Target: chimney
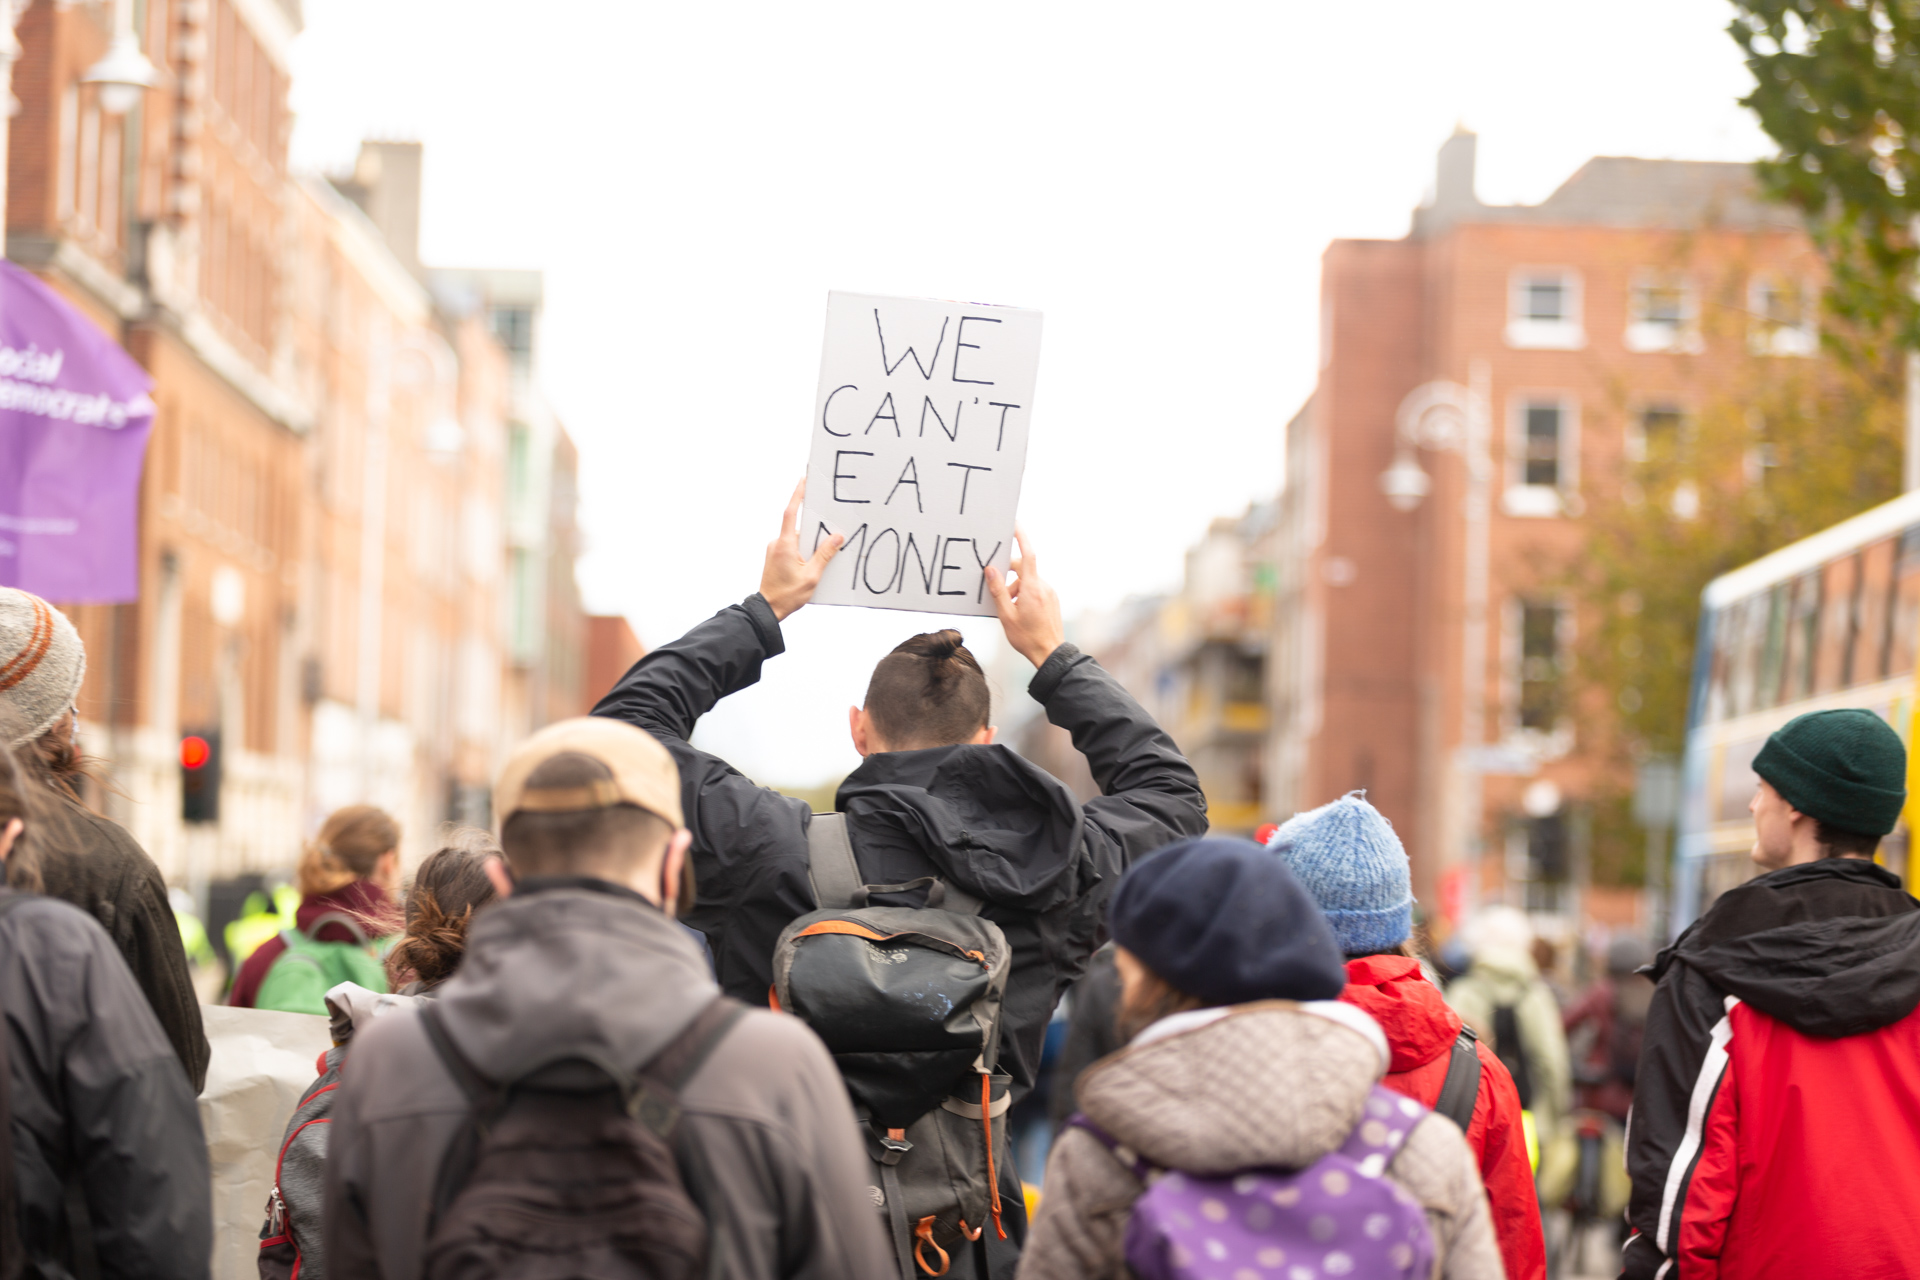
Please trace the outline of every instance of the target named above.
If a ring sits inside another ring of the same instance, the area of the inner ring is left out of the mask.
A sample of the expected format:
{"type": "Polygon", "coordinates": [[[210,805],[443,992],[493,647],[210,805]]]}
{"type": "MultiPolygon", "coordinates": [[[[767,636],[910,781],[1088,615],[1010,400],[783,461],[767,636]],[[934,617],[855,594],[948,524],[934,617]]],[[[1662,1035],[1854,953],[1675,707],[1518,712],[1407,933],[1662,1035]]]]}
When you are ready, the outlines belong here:
{"type": "Polygon", "coordinates": [[[1415,236],[1438,234],[1460,218],[1483,207],[1475,192],[1475,178],[1477,135],[1457,124],[1454,132],[1441,146],[1437,159],[1435,184],[1431,201],[1415,210],[1412,229],[1415,236]]]}
{"type": "Polygon", "coordinates": [[[351,178],[333,185],[355,202],[380,232],[391,252],[417,279],[425,276],[418,254],[418,244],[422,175],[422,145],[416,142],[363,141],[351,178]]]}

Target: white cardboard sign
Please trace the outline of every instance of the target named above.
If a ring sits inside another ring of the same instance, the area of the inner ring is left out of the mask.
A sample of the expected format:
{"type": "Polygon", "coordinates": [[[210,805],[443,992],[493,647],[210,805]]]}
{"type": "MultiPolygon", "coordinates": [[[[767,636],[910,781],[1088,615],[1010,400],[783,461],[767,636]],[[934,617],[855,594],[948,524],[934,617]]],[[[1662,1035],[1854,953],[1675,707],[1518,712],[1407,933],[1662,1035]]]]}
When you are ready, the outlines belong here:
{"type": "Polygon", "coordinates": [[[990,616],[996,612],[984,581],[985,565],[1008,568],[1039,355],[1042,313],[1018,308],[832,292],[829,297],[821,375],[814,413],[800,550],[810,556],[821,538],[837,532],[847,539],[812,598],[820,603],[990,616]]]}

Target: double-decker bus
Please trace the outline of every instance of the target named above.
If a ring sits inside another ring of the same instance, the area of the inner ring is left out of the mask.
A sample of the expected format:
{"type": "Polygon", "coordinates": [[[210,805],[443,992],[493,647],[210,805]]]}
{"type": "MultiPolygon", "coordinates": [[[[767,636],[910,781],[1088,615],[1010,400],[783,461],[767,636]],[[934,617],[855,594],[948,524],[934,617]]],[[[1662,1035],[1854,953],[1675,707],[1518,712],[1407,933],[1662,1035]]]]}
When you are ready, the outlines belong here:
{"type": "MultiPolygon", "coordinates": [[[[1695,652],[1672,876],[1671,928],[1676,934],[1722,892],[1756,874],[1748,855],[1754,836],[1748,806],[1757,781],[1750,764],[1770,733],[1802,712],[1837,707],[1865,707],[1884,717],[1911,746],[1915,707],[1916,647],[1920,645],[1920,491],[1895,499],[1714,579],[1704,590],[1702,616],[1695,652]]],[[[1909,807],[1898,829],[1882,843],[1878,860],[1913,887],[1908,858],[1916,812],[1910,762],[1909,807]]]]}

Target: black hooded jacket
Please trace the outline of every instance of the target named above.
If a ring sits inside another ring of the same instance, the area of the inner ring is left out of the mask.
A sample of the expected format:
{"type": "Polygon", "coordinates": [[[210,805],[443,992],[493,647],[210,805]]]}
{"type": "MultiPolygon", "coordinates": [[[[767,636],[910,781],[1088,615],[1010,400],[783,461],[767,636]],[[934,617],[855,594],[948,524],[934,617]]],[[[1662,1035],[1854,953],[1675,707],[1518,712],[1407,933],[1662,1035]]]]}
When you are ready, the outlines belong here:
{"type": "Polygon", "coordinates": [[[1634,1233],[1624,1254],[1623,1277],[1652,1280],[1676,1249],[1693,1171],[1701,1150],[1702,1130],[1726,1057],[1715,1050],[1716,1033],[1724,1040],[1730,996],[1805,1034],[1829,1038],[1859,1035],[1891,1025],[1920,1007],[1920,905],[1890,872],[1862,858],[1833,858],[1771,871],[1727,892],[1656,959],[1648,972],[1656,983],[1636,1078],[1627,1154],[1633,1189],[1628,1214],[1634,1233]]]}
{"type": "MultiPolygon", "coordinates": [[[[1061,992],[1080,974],[1104,934],[1105,902],[1120,874],[1138,857],[1207,828],[1205,804],[1197,776],[1169,737],[1111,675],[1071,645],[1061,645],[1038,670],[1028,689],[1086,757],[1103,794],[1083,807],[1064,784],[1003,745],[965,745],[870,755],[841,785],[837,797],[863,877],[870,884],[898,884],[933,874],[984,900],[983,915],[1001,926],[1012,950],[1001,1063],[1017,1100],[1034,1084],[1048,1018],[1061,992]]],[[[785,925],[815,908],[808,878],[808,805],[756,785],[731,767],[688,743],[697,719],[722,698],[757,682],[762,661],[784,652],[779,623],[757,593],[641,659],[593,711],[643,727],[666,745],[679,766],[699,899],[687,920],[710,938],[721,988],[740,999],[767,1004],[773,946],[785,925]]],[[[920,906],[924,890],[874,896],[876,905],[920,906]]]]}

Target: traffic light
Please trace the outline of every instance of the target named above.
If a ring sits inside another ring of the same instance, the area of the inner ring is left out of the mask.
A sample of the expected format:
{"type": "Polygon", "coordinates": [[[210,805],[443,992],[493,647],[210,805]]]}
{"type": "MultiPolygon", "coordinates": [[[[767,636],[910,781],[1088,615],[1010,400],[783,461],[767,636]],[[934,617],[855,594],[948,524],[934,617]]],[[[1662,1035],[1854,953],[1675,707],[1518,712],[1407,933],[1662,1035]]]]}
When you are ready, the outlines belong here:
{"type": "Polygon", "coordinates": [[[221,774],[220,732],[217,728],[201,730],[184,735],[180,743],[180,761],[182,772],[182,821],[189,823],[212,823],[218,821],[221,774]]]}

